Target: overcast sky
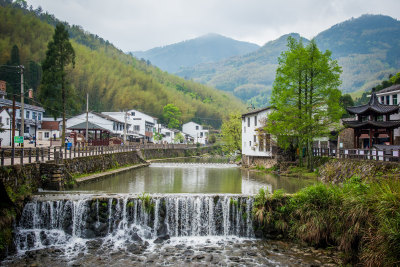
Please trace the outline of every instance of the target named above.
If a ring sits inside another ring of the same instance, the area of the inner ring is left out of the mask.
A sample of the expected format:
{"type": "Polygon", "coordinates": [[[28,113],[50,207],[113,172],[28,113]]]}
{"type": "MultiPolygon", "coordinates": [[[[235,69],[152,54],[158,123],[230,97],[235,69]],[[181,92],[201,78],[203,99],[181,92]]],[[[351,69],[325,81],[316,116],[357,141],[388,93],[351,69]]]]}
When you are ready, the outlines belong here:
{"type": "Polygon", "coordinates": [[[55,15],[58,19],[81,26],[86,30],[108,40],[123,51],[132,51],[145,50],[194,38],[209,33],[216,33],[239,40],[251,42],[262,45],[287,33],[296,32],[307,38],[311,38],[320,32],[338,23],[353,17],[358,17],[363,14],[385,14],[400,20],[400,0],[195,0],[51,0],[27,0],[28,4],[36,8],[40,5],[43,10],[55,15]]]}

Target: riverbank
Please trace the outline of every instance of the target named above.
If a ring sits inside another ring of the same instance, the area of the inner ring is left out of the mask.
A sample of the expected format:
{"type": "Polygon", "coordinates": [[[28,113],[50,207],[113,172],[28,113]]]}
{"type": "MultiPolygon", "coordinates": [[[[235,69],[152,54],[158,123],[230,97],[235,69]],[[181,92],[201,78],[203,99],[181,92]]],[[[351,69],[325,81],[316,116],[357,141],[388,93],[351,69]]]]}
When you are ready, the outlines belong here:
{"type": "Polygon", "coordinates": [[[387,179],[371,182],[363,181],[359,176],[353,176],[341,185],[330,185],[320,183],[306,188],[292,195],[284,194],[281,190],[269,195],[262,191],[256,196],[254,204],[254,216],[257,236],[269,238],[281,237],[296,241],[318,248],[334,247],[343,253],[343,259],[345,263],[358,264],[369,266],[396,266],[400,261],[400,181],[387,179]]]}

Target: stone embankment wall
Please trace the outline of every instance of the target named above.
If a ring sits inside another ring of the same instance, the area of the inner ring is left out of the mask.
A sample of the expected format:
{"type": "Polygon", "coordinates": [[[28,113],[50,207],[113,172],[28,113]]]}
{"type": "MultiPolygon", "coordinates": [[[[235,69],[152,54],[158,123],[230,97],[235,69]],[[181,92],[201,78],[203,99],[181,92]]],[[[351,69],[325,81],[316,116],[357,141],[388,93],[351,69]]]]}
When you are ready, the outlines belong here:
{"type": "Polygon", "coordinates": [[[329,161],[319,169],[320,179],[324,182],[336,184],[344,182],[347,179],[355,175],[359,176],[363,179],[370,180],[381,177],[393,177],[400,178],[400,163],[392,162],[387,162],[368,160],[332,159],[329,161]]]}
{"type": "Polygon", "coordinates": [[[131,151],[129,152],[125,152],[99,155],[80,158],[68,159],[63,162],[66,170],[69,174],[90,173],[101,171],[103,171],[125,165],[134,164],[144,163],[146,161],[135,151],[131,151]]]}
{"type": "Polygon", "coordinates": [[[172,158],[179,157],[185,157],[199,155],[203,154],[208,153],[214,150],[214,147],[210,147],[206,146],[208,147],[188,148],[166,149],[151,149],[141,150],[141,154],[143,158],[147,160],[152,159],[172,158]]]}
{"type": "Polygon", "coordinates": [[[261,166],[262,166],[268,169],[278,164],[276,157],[264,157],[250,156],[242,155],[242,164],[244,167],[261,166]]]}

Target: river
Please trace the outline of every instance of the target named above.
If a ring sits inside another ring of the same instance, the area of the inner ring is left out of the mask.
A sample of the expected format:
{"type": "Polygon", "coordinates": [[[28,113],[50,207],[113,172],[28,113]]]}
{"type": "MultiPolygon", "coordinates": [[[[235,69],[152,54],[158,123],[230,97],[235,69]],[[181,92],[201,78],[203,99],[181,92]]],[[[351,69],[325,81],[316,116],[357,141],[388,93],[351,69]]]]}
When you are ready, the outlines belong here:
{"type": "Polygon", "coordinates": [[[241,169],[234,165],[221,162],[217,163],[207,163],[192,160],[180,162],[161,162],[153,163],[148,167],[137,169],[83,185],[71,191],[55,193],[49,192],[36,195],[24,208],[21,218],[16,227],[15,240],[17,247],[17,254],[4,260],[0,265],[9,266],[207,266],[213,265],[226,266],[335,266],[337,261],[332,252],[304,247],[287,242],[256,239],[252,223],[252,212],[253,196],[262,186],[271,192],[277,189],[283,189],[289,192],[294,192],[316,181],[267,175],[241,169]]]}

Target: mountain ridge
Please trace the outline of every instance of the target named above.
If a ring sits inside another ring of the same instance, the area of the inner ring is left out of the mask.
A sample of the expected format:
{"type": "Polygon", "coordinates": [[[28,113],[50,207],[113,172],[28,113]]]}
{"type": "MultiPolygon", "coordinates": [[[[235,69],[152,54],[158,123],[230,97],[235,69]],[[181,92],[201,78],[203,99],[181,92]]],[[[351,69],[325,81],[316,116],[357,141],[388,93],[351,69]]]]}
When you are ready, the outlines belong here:
{"type": "Polygon", "coordinates": [[[214,33],[209,33],[199,37],[163,46],[153,48],[146,51],[142,51],[130,52],[130,54],[138,58],[142,58],[149,61],[153,64],[162,69],[171,73],[178,71],[182,67],[188,67],[196,64],[213,62],[236,55],[242,55],[253,51],[261,47],[256,44],[237,40],[214,33]]]}

